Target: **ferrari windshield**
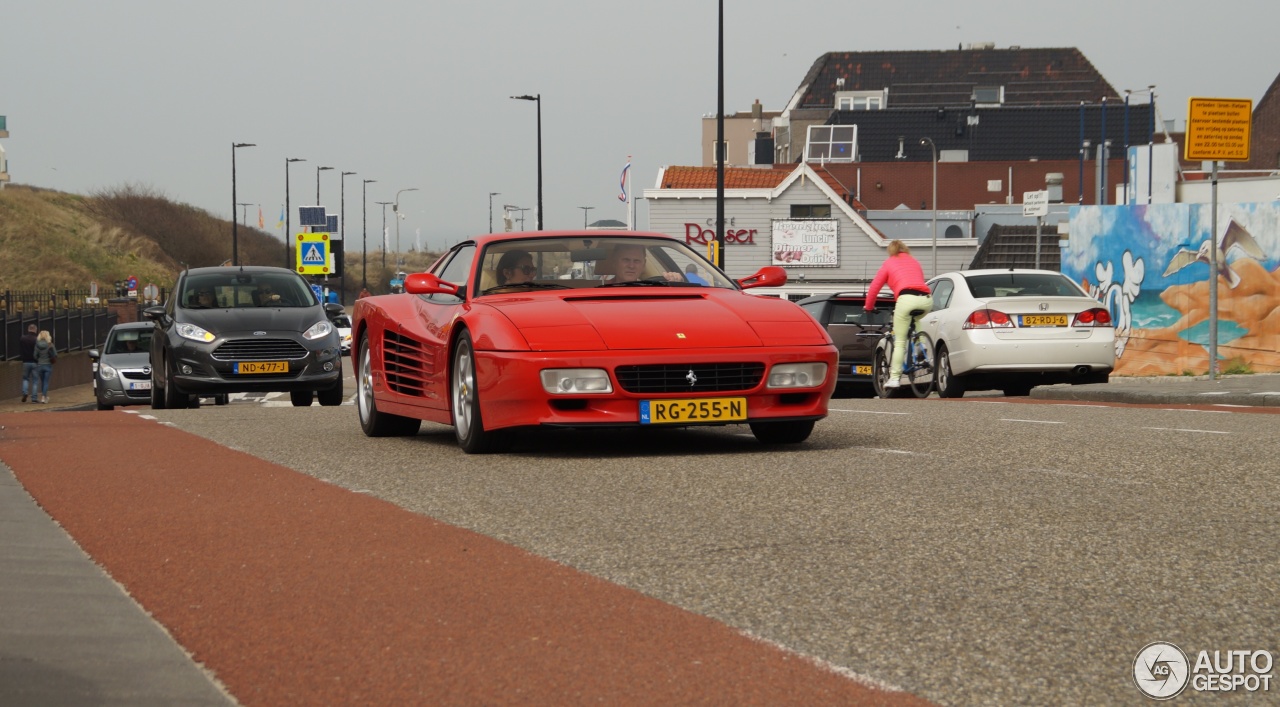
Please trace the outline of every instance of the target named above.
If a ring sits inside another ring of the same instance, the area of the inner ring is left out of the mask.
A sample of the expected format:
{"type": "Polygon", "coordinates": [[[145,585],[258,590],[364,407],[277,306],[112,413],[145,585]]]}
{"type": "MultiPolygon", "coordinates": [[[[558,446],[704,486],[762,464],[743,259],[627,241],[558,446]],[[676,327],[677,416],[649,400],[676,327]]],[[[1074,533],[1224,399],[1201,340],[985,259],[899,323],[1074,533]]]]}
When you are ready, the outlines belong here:
{"type": "Polygon", "coordinates": [[[681,242],[668,239],[605,236],[601,237],[552,237],[505,240],[490,244],[484,249],[478,266],[480,294],[526,290],[608,287],[626,287],[737,288],[736,284],[713,266],[696,251],[681,242]]]}

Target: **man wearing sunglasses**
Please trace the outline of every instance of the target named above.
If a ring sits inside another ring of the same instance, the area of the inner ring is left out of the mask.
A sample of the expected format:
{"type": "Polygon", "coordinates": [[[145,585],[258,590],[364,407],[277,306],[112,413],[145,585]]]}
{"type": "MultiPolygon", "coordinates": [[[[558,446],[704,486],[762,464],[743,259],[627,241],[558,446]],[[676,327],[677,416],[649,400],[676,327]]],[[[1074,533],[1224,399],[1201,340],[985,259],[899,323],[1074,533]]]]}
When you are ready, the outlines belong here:
{"type": "Polygon", "coordinates": [[[496,278],[498,286],[520,284],[532,281],[537,273],[537,269],[533,264],[532,254],[522,250],[513,250],[505,253],[500,258],[496,268],[496,278]]]}

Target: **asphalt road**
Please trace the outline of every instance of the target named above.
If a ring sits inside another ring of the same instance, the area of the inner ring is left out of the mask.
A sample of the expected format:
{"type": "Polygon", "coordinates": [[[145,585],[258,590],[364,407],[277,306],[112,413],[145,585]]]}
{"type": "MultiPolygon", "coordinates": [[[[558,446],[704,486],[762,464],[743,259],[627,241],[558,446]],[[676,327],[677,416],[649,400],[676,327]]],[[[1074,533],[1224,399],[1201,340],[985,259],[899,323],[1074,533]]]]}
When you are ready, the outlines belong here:
{"type": "MultiPolygon", "coordinates": [[[[413,439],[368,439],[361,434],[353,407],[301,409],[243,404],[192,410],[138,411],[211,440],[433,518],[467,528],[942,704],[1144,704],[1131,679],[1134,657],[1146,643],[1169,640],[1187,651],[1280,649],[1279,534],[1280,415],[1054,404],[987,398],[952,401],[841,399],[807,444],[784,450],[763,449],[745,428],[596,433],[558,432],[526,436],[510,455],[479,457],[460,453],[448,428],[429,424],[413,439]]],[[[1233,702],[1231,695],[1212,695],[1215,704],[1233,702]]]]}

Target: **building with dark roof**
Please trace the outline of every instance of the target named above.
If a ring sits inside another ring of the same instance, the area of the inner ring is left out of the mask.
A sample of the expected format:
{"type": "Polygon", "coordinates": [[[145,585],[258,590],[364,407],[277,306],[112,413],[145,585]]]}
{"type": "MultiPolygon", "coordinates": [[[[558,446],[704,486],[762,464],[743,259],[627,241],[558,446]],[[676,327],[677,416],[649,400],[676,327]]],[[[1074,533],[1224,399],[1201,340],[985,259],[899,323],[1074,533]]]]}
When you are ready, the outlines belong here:
{"type": "Polygon", "coordinates": [[[1280,74],[1275,79],[1261,99],[1254,107],[1251,137],[1250,160],[1243,166],[1248,169],[1269,170],[1280,170],[1280,74]]]}
{"type": "Polygon", "coordinates": [[[1127,103],[1077,48],[996,48],[988,43],[946,51],[829,52],[816,60],[773,127],[774,162],[814,161],[826,158],[807,148],[813,126],[856,126],[853,152],[832,156],[839,162],[879,162],[931,160],[931,155],[906,148],[930,137],[946,161],[1012,161],[1093,158],[1090,150],[1110,141],[1110,158],[1123,160],[1125,145],[1148,143],[1155,131],[1153,105],[1127,103]]]}

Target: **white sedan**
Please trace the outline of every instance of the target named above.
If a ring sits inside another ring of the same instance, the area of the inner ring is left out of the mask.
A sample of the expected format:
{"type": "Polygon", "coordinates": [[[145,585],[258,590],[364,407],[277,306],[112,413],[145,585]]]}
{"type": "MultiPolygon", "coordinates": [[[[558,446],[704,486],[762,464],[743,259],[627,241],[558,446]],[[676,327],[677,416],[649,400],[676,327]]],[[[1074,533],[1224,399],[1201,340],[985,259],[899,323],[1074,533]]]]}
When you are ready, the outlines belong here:
{"type": "Polygon", "coordinates": [[[934,299],[933,311],[922,318],[919,327],[935,342],[935,385],[941,397],[961,397],[966,390],[998,389],[1010,396],[1026,396],[1035,385],[1063,383],[1106,383],[1115,364],[1115,332],[1110,312],[1069,278],[1055,271],[1024,269],[995,269],[944,273],[928,282],[934,299]]]}

